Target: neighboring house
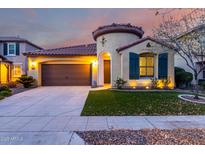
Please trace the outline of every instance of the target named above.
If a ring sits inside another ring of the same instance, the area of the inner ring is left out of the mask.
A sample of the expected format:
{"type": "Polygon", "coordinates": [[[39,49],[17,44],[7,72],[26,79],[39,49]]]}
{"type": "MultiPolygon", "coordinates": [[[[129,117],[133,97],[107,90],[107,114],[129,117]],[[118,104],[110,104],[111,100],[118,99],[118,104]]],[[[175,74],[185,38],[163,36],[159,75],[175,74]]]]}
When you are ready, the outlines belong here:
{"type": "Polygon", "coordinates": [[[0,69],[0,83],[6,83],[10,81],[14,81],[23,74],[26,74],[28,69],[27,58],[27,57],[22,54],[28,51],[30,51],[41,50],[42,48],[34,44],[27,40],[23,39],[19,37],[0,37],[0,64],[1,62],[0,69]]]}
{"type": "MultiPolygon", "coordinates": [[[[205,43],[205,35],[204,37],[205,31],[205,25],[203,24],[201,25],[200,25],[191,29],[191,30],[178,36],[178,39],[183,39],[183,37],[190,36],[193,32],[197,32],[196,33],[201,35],[202,39],[205,43]]],[[[175,66],[178,67],[182,68],[186,71],[192,73],[194,76],[194,74],[193,70],[189,67],[187,65],[184,59],[177,53],[175,55],[175,66]]],[[[198,79],[203,81],[204,79],[205,81],[205,69],[199,74],[198,79]]],[[[200,61],[196,59],[192,60],[197,64],[198,68],[200,68],[200,66],[202,62],[203,61],[200,61]]],[[[193,79],[192,84],[194,81],[193,79]]],[[[205,62],[204,60],[203,63],[205,62]]]]}
{"type": "Polygon", "coordinates": [[[100,27],[93,32],[93,37],[96,42],[95,44],[82,45],[60,48],[44,50],[41,50],[37,52],[28,52],[24,54],[28,57],[28,74],[37,79],[38,85],[49,86],[74,86],[78,85],[89,86],[93,85],[102,86],[109,84],[115,87],[115,80],[120,77],[128,81],[126,86],[135,87],[143,87],[150,86],[152,78],[165,79],[170,79],[172,89],[174,86],[174,57],[175,51],[172,47],[165,43],[163,43],[150,37],[143,38],[144,32],[141,27],[133,26],[129,24],[114,24],[100,27]]]}

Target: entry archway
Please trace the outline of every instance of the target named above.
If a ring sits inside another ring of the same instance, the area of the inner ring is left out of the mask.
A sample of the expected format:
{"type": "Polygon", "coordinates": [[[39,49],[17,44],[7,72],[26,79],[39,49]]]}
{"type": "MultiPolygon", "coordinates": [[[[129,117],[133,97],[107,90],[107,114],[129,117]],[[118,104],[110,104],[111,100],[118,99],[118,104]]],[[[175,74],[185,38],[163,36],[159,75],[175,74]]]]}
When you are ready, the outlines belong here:
{"type": "Polygon", "coordinates": [[[98,59],[99,63],[99,76],[98,81],[99,85],[103,86],[108,85],[110,85],[112,80],[111,79],[111,56],[109,52],[101,52],[99,55],[98,59]]]}

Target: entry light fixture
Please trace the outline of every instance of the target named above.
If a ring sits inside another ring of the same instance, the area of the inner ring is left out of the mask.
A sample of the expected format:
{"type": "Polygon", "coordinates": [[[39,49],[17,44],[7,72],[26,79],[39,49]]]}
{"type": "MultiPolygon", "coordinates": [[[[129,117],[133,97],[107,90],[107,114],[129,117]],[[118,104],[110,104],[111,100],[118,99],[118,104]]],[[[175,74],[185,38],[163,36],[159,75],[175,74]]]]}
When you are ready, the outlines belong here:
{"type": "Polygon", "coordinates": [[[34,70],[35,70],[36,64],[36,62],[32,61],[31,64],[31,69],[34,70]]]}
{"type": "Polygon", "coordinates": [[[149,89],[149,86],[144,87],[147,89],[149,89]]]}
{"type": "Polygon", "coordinates": [[[96,66],[97,64],[97,60],[93,61],[92,62],[93,66],[96,66]]]}

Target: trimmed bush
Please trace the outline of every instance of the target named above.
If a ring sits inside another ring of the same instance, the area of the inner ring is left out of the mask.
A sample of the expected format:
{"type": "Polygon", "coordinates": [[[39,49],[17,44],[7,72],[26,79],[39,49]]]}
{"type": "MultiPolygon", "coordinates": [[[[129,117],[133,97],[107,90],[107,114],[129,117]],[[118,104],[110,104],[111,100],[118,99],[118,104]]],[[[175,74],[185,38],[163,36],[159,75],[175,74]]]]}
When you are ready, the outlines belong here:
{"type": "Polygon", "coordinates": [[[151,80],[152,84],[152,88],[155,89],[159,89],[159,83],[160,85],[159,81],[160,82],[157,78],[152,78],[151,80]]]}
{"type": "Polygon", "coordinates": [[[193,79],[193,74],[189,72],[186,72],[183,68],[175,67],[175,79],[176,87],[179,88],[183,88],[188,87],[193,79]]]}
{"type": "Polygon", "coordinates": [[[23,85],[25,87],[23,88],[28,88],[34,85],[35,81],[35,79],[31,76],[23,75],[20,77],[19,78],[17,81],[17,83],[19,83],[23,85]]]}
{"type": "Polygon", "coordinates": [[[205,80],[204,79],[200,79],[199,78],[198,83],[201,89],[202,88],[204,91],[205,89],[205,80]]]}
{"type": "Polygon", "coordinates": [[[4,99],[5,97],[1,95],[0,96],[0,100],[4,99]]]}
{"type": "Polygon", "coordinates": [[[126,81],[121,78],[117,77],[117,80],[115,80],[115,86],[118,88],[116,89],[120,89],[128,82],[126,81]]]}
{"type": "Polygon", "coordinates": [[[7,83],[7,86],[10,88],[16,88],[17,87],[17,83],[14,81],[9,81],[11,82],[7,83]]]}
{"type": "Polygon", "coordinates": [[[12,92],[9,87],[5,85],[1,85],[0,88],[0,99],[4,99],[2,98],[10,96],[12,95],[12,92]]]}
{"type": "Polygon", "coordinates": [[[0,91],[0,95],[4,97],[7,97],[12,95],[12,92],[11,91],[3,90],[4,91],[0,91]]]}
{"type": "Polygon", "coordinates": [[[4,85],[0,86],[0,91],[10,91],[11,92],[10,88],[8,86],[4,85]]]}

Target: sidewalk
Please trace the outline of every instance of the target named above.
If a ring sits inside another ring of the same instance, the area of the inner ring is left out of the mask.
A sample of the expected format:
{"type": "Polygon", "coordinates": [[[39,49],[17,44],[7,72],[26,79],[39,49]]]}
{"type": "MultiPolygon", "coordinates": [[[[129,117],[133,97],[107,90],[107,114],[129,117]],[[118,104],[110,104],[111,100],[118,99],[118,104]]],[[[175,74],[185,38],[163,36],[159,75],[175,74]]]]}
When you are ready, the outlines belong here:
{"type": "Polygon", "coordinates": [[[59,117],[52,116],[48,117],[0,117],[0,124],[1,122],[0,131],[0,144],[24,144],[22,145],[31,144],[85,144],[83,140],[74,132],[77,131],[91,131],[102,130],[125,129],[129,129],[133,130],[146,129],[146,128],[151,129],[155,128],[164,129],[189,128],[205,128],[205,116],[61,116],[59,117]]]}
{"type": "Polygon", "coordinates": [[[205,128],[205,116],[92,116],[88,117],[86,116],[84,117],[73,117],[66,127],[68,131],[69,130],[76,131],[76,130],[83,131],[103,130],[120,129],[130,129],[134,130],[150,128],[149,129],[157,128],[162,129],[166,129],[187,128],[205,128]]]}
{"type": "Polygon", "coordinates": [[[32,131],[39,132],[56,132],[79,131],[85,131],[100,130],[123,129],[131,129],[135,130],[148,128],[152,129],[153,128],[165,129],[186,128],[205,128],[205,116],[56,116],[44,116],[42,117],[0,117],[0,132],[34,132],[32,131]]]}

